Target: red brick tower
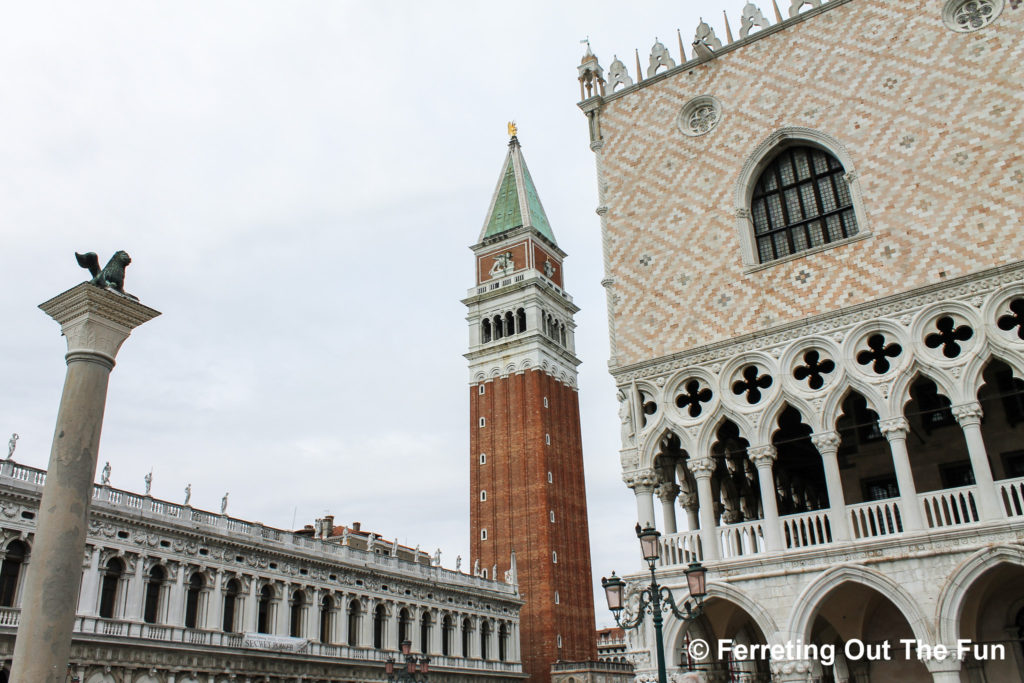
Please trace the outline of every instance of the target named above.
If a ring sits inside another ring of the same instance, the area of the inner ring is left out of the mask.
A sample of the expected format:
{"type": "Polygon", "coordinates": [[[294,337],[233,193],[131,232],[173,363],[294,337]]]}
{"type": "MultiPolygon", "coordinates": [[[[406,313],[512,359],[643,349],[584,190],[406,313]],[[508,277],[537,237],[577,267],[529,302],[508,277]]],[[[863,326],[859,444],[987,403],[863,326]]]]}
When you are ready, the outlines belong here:
{"type": "Polygon", "coordinates": [[[535,683],[549,681],[551,664],[557,660],[596,660],[596,646],[590,556],[576,376],[573,314],[579,310],[564,289],[562,264],[566,254],[558,246],[525,163],[517,137],[513,133],[496,190],[474,252],[476,283],[465,300],[470,328],[470,401],[471,561],[475,570],[503,580],[515,552],[516,576],[525,605],[521,614],[521,651],[524,669],[535,683]]]}

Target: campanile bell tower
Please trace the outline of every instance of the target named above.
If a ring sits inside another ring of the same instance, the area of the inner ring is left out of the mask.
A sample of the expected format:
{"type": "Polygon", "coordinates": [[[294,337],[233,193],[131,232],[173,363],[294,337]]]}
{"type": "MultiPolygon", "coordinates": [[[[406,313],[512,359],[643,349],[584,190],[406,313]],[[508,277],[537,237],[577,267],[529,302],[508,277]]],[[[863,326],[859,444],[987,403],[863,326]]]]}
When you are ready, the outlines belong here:
{"type": "Polygon", "coordinates": [[[521,613],[521,650],[524,669],[534,682],[549,681],[551,664],[557,660],[596,660],[596,642],[578,397],[573,315],[579,310],[565,290],[563,263],[566,254],[559,248],[522,154],[513,124],[508,149],[480,236],[473,247],[475,282],[463,302],[468,307],[470,385],[471,563],[492,578],[504,579],[515,553],[515,573],[525,605],[521,613]]]}

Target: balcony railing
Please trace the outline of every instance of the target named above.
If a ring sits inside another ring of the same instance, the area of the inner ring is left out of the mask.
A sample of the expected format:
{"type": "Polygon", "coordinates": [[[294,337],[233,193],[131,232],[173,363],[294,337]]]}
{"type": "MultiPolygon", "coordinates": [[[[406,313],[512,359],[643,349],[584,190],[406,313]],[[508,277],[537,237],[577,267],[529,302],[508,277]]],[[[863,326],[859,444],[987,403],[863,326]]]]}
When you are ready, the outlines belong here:
{"type": "MultiPolygon", "coordinates": [[[[979,497],[981,493],[976,485],[919,493],[917,498],[924,530],[969,527],[983,523],[979,497]]],[[[849,543],[867,543],[906,533],[901,497],[845,506],[849,535],[849,543]]],[[[837,544],[831,509],[823,509],[779,517],[779,551],[807,549],[837,544]]],[[[719,558],[725,561],[767,553],[765,519],[736,524],[719,525],[714,531],[714,538],[718,543],[719,558]]],[[[683,565],[693,561],[704,561],[710,554],[702,545],[700,531],[685,531],[660,537],[661,555],[659,566],[683,565]]],[[[994,482],[1005,519],[1024,519],[1024,477],[994,482]]]]}
{"type": "MultiPolygon", "coordinates": [[[[79,616],[75,620],[74,633],[167,642],[181,642],[193,645],[244,650],[245,637],[241,634],[185,628],[179,626],[150,624],[126,620],[79,616]]],[[[318,643],[310,641],[299,654],[383,663],[387,657],[394,656],[396,652],[377,649],[352,647],[347,645],[318,643]]],[[[431,666],[464,669],[517,673],[522,671],[521,663],[514,661],[483,660],[441,655],[431,655],[431,666]]],[[[0,608],[0,627],[18,627],[20,618],[20,608],[0,608]]]]}

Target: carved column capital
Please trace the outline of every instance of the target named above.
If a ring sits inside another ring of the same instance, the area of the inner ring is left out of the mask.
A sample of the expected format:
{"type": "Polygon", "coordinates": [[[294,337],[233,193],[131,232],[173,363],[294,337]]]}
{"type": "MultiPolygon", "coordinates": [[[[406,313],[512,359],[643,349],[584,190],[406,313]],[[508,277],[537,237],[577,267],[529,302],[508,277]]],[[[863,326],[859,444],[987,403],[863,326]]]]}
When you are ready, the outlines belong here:
{"type": "Polygon", "coordinates": [[[669,482],[661,482],[656,488],[655,493],[662,502],[674,502],[679,493],[680,488],[677,484],[669,482]]]}
{"type": "Polygon", "coordinates": [[[909,425],[906,419],[902,417],[898,417],[879,421],[879,426],[880,430],[885,437],[890,440],[897,439],[905,439],[909,431],[909,425]]]}
{"type": "Polygon", "coordinates": [[[643,469],[625,473],[622,476],[624,483],[636,493],[652,493],[657,485],[659,480],[656,472],[652,469],[643,469]]]}
{"type": "Polygon", "coordinates": [[[952,412],[961,427],[980,424],[983,415],[983,411],[979,402],[975,401],[951,407],[952,412]]]}
{"type": "Polygon", "coordinates": [[[841,441],[839,434],[833,431],[812,434],[811,439],[813,444],[818,451],[823,454],[828,453],[835,453],[839,448],[841,441]]]}
{"type": "Polygon", "coordinates": [[[696,509],[699,504],[698,497],[696,492],[684,492],[678,498],[681,508],[689,510],[690,509],[696,509]]]}
{"type": "Polygon", "coordinates": [[[715,463],[710,457],[689,458],[685,462],[687,468],[696,479],[710,479],[715,469],[715,463]]]}
{"type": "Polygon", "coordinates": [[[777,454],[776,448],[772,445],[761,445],[763,446],[752,447],[747,449],[748,455],[752,463],[759,469],[771,468],[776,458],[777,454]]]}

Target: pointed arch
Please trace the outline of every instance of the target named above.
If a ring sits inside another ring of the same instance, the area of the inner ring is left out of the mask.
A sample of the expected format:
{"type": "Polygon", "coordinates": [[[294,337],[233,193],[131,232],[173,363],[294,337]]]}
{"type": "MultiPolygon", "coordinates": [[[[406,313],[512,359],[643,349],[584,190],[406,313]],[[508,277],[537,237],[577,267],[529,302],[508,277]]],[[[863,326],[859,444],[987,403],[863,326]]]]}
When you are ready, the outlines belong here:
{"type": "Polygon", "coordinates": [[[831,567],[823,572],[802,590],[799,596],[793,601],[794,607],[787,625],[787,638],[801,638],[806,642],[811,642],[813,622],[822,604],[832,591],[847,582],[859,584],[875,590],[894,604],[907,620],[916,638],[927,643],[938,642],[934,638],[927,619],[918,607],[916,601],[899,583],[875,570],[860,565],[846,564],[831,567]]]}
{"type": "Polygon", "coordinates": [[[915,359],[908,369],[897,378],[893,385],[888,404],[891,415],[883,416],[880,412],[880,420],[889,417],[902,417],[908,404],[912,399],[910,392],[911,387],[921,378],[925,378],[935,383],[940,393],[946,396],[953,405],[963,401],[956,387],[951,384],[949,376],[940,369],[915,359]]]}
{"type": "Polygon", "coordinates": [[[763,419],[759,427],[756,444],[752,441],[752,445],[761,445],[771,443],[774,436],[780,428],[778,422],[785,411],[790,407],[799,412],[804,423],[811,427],[813,433],[823,431],[821,419],[811,405],[804,399],[783,393],[778,401],[773,403],[770,409],[766,409],[763,419]]]}
{"type": "Polygon", "coordinates": [[[848,376],[843,386],[829,393],[822,410],[822,431],[836,431],[838,421],[843,415],[843,405],[851,393],[856,393],[863,397],[869,409],[878,414],[880,420],[886,409],[886,402],[876,391],[874,387],[852,376],[848,376]]]}
{"type": "Polygon", "coordinates": [[[697,442],[696,454],[690,454],[694,457],[702,457],[710,454],[712,445],[717,441],[717,433],[726,420],[733,422],[737,426],[740,436],[753,446],[756,432],[746,416],[723,405],[720,405],[702,426],[702,431],[699,436],[697,442]]]}

